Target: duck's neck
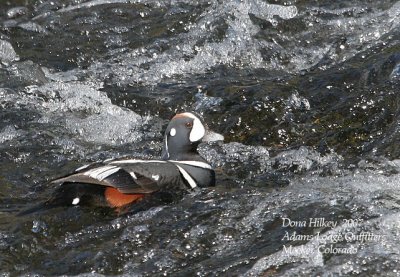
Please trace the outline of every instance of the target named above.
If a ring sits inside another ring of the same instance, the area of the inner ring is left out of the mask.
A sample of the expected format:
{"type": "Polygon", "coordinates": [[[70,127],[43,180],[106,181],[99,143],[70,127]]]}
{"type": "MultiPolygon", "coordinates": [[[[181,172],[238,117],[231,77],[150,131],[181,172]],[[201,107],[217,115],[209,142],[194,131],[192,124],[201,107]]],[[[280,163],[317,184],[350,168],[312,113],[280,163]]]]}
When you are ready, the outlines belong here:
{"type": "Polygon", "coordinates": [[[179,147],[179,149],[173,148],[175,149],[168,148],[165,144],[162,153],[162,159],[165,160],[169,160],[184,161],[182,160],[189,161],[204,161],[204,160],[199,154],[197,150],[197,144],[195,145],[190,145],[179,147]]]}

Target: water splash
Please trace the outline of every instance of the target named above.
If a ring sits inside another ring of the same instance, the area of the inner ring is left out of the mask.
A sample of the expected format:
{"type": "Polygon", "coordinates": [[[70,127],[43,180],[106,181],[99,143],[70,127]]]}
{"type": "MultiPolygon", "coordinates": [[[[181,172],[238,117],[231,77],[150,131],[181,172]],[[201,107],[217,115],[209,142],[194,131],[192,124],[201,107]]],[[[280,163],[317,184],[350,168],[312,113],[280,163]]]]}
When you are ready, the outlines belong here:
{"type": "MultiPolygon", "coordinates": [[[[241,67],[263,67],[267,66],[260,53],[261,49],[269,45],[268,43],[254,38],[260,29],[251,21],[250,14],[254,14],[266,20],[273,21],[276,16],[286,19],[294,18],[297,14],[296,6],[287,6],[271,5],[251,0],[239,2],[235,1],[226,1],[222,3],[213,3],[202,13],[198,17],[196,24],[188,23],[184,28],[186,32],[178,34],[168,43],[175,46],[161,52],[156,43],[119,56],[120,63],[112,65],[113,79],[117,84],[130,84],[134,83],[147,84],[154,84],[165,78],[171,78],[176,75],[194,74],[203,73],[212,68],[222,64],[241,67]],[[221,19],[226,22],[227,28],[224,35],[215,42],[213,38],[218,31],[221,19]]],[[[109,69],[104,68],[101,62],[93,63],[89,70],[103,74],[107,73],[109,69]]]]}
{"type": "Polygon", "coordinates": [[[7,64],[11,63],[11,62],[19,60],[19,56],[18,56],[10,42],[4,40],[0,40],[0,62],[7,64]]]}

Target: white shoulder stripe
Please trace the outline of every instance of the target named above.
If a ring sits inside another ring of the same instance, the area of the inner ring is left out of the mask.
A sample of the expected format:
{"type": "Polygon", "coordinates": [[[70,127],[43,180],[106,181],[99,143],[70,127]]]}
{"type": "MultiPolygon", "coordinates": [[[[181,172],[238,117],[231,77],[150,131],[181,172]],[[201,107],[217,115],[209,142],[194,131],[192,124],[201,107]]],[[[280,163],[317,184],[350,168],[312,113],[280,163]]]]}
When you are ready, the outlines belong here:
{"type": "Polygon", "coordinates": [[[131,171],[133,172],[129,172],[129,173],[134,180],[137,180],[137,176],[136,176],[135,172],[131,171]]]}
{"type": "Polygon", "coordinates": [[[193,178],[192,178],[188,172],[178,165],[176,165],[180,172],[184,178],[189,184],[193,189],[197,187],[197,185],[193,178]]]}
{"type": "Polygon", "coordinates": [[[175,164],[175,165],[180,164],[191,165],[189,166],[199,167],[207,169],[212,169],[212,167],[208,164],[204,162],[196,161],[179,161],[171,160],[169,161],[175,164]]]}
{"type": "Polygon", "coordinates": [[[118,160],[110,162],[109,164],[122,164],[126,163],[126,164],[143,163],[164,163],[167,161],[159,160],[145,160],[131,159],[127,159],[125,160],[118,160]]]}

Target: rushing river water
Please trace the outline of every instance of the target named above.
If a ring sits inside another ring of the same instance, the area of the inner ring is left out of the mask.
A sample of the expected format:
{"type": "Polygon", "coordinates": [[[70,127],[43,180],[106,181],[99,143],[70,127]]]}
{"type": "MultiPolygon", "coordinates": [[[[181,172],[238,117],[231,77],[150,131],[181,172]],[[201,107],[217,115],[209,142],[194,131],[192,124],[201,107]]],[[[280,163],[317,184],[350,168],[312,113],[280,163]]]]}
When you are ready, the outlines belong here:
{"type": "Polygon", "coordinates": [[[148,276],[399,276],[400,266],[400,1],[388,0],[376,1],[228,0],[214,1],[96,0],[14,0],[0,3],[0,276],[114,275],[148,276]],[[200,145],[200,152],[217,170],[217,187],[185,195],[181,201],[119,216],[110,210],[79,207],[53,209],[47,212],[18,217],[17,212],[47,199],[54,188],[47,181],[68,173],[84,163],[128,155],[157,159],[160,154],[163,130],[172,114],[183,109],[200,113],[213,131],[224,135],[225,142],[200,145]]]}

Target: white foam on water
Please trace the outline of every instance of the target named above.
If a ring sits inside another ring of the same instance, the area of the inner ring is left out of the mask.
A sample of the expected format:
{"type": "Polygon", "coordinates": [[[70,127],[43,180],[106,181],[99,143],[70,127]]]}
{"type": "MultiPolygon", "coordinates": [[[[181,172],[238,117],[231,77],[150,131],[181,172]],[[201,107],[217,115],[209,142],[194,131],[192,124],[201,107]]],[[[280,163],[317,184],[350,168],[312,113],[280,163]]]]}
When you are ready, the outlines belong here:
{"type": "Polygon", "coordinates": [[[58,12],[64,13],[62,12],[68,12],[76,10],[85,8],[89,8],[97,6],[110,4],[127,3],[138,3],[142,2],[139,0],[133,1],[135,0],[91,0],[93,1],[89,1],[75,5],[72,5],[58,10],[58,12]]]}
{"type": "Polygon", "coordinates": [[[16,18],[20,16],[24,15],[28,13],[28,8],[22,6],[18,7],[19,6],[11,8],[6,13],[8,18],[13,19],[11,18],[16,18]]]}
{"type": "Polygon", "coordinates": [[[14,126],[10,125],[7,126],[0,130],[0,144],[11,140],[15,138],[17,138],[23,134],[23,131],[17,130],[14,126]]]}
{"type": "Polygon", "coordinates": [[[140,126],[147,120],[132,111],[112,104],[106,93],[98,90],[102,84],[94,83],[52,81],[40,86],[36,85],[29,86],[23,91],[13,94],[4,92],[3,104],[11,104],[20,107],[28,107],[40,113],[41,117],[36,120],[42,124],[53,124],[56,122],[69,133],[75,136],[80,140],[97,143],[106,144],[116,144],[131,143],[141,139],[143,134],[140,130],[140,126]]]}
{"type": "MultiPolygon", "coordinates": [[[[322,208],[324,203],[330,203],[339,207],[343,205],[343,201],[348,202],[353,213],[344,218],[334,215],[332,220],[338,224],[324,230],[312,227],[322,233],[318,237],[314,231],[311,238],[298,239],[301,245],[293,246],[293,241],[284,239],[286,247],[282,247],[274,253],[259,258],[243,276],[259,276],[270,270],[278,269],[289,264],[287,269],[280,272],[280,276],[309,275],[322,267],[325,273],[348,275],[361,269],[357,266],[366,259],[387,257],[391,260],[397,260],[398,247],[395,242],[399,240],[399,217],[398,206],[399,192],[398,174],[387,176],[373,171],[369,172],[363,171],[352,174],[332,177],[325,177],[307,176],[297,181],[293,180],[290,190],[286,195],[281,193],[275,196],[278,202],[284,200],[286,204],[279,204],[279,210],[287,206],[288,210],[294,207],[298,209],[317,201],[322,208]],[[334,254],[332,258],[335,262],[329,259],[325,259],[326,253],[335,249],[352,249],[353,252],[343,259],[341,254],[334,254]],[[355,237],[363,233],[371,235],[370,237],[355,237]],[[382,195],[392,195],[392,198],[380,197],[382,195]],[[348,223],[349,218],[355,220],[348,223]]],[[[269,202],[258,203],[253,210],[245,219],[244,226],[251,228],[255,226],[269,214],[274,214],[277,203],[269,202]]],[[[292,235],[295,231],[300,235],[300,229],[290,228],[285,229],[292,235]]],[[[398,170],[399,161],[388,162],[398,170]]],[[[304,216],[306,222],[313,213],[304,216]]],[[[260,233],[265,229],[262,223],[260,233]]],[[[286,213],[277,212],[283,217],[286,213]]]]}
{"type": "Polygon", "coordinates": [[[105,93],[98,90],[87,85],[79,83],[61,83],[54,82],[38,89],[44,93],[51,92],[56,92],[57,96],[61,98],[59,101],[51,101],[44,103],[49,110],[55,112],[60,110],[65,112],[65,123],[67,128],[82,139],[86,141],[108,144],[117,144],[137,141],[142,135],[137,129],[143,122],[142,117],[130,110],[113,105],[105,93]],[[78,115],[81,112],[85,112],[85,116],[78,115]]]}
{"type": "Polygon", "coordinates": [[[129,110],[126,110],[116,106],[111,106],[99,113],[90,115],[82,119],[75,117],[68,117],[66,120],[66,127],[80,137],[87,141],[106,144],[117,144],[134,142],[138,140],[142,137],[142,133],[138,131],[139,127],[143,122],[142,118],[138,115],[129,110]]]}
{"type": "MultiPolygon", "coordinates": [[[[92,63],[90,71],[105,76],[112,75],[116,83],[125,84],[138,83],[148,85],[154,85],[164,79],[174,78],[174,76],[205,73],[211,68],[222,65],[239,68],[260,68],[284,71],[294,73],[325,63],[329,66],[346,60],[380,42],[380,38],[394,30],[399,26],[399,4],[394,4],[389,10],[377,10],[370,13],[365,13],[365,7],[355,7],[339,9],[315,8],[307,13],[299,10],[296,5],[287,6],[268,4],[263,1],[226,1],[220,2],[211,2],[197,18],[194,22],[183,22],[186,33],[177,33],[162,41],[157,40],[141,48],[133,50],[125,49],[120,54],[115,50],[111,50],[114,54],[109,53],[120,62],[116,63],[111,60],[107,62],[108,69],[101,61],[92,63]],[[279,32],[280,24],[293,19],[293,24],[303,24],[304,27],[290,29],[290,36],[279,32]],[[267,31],[262,30],[252,17],[256,17],[272,25],[267,31]],[[158,44],[173,45],[165,50],[161,50],[158,44]],[[353,13],[358,16],[346,17],[346,13],[353,13]],[[221,24],[226,24],[226,29],[221,31],[221,24]],[[346,37],[346,42],[339,42],[341,37],[346,37]],[[216,39],[217,32],[225,32],[216,39]],[[323,17],[322,15],[331,15],[332,19],[323,17]],[[316,37],[312,41],[309,37],[316,37]]],[[[172,1],[170,6],[164,7],[172,9],[180,4],[172,1]]],[[[158,7],[154,1],[145,1],[148,5],[158,7]]]]}
{"type": "Polygon", "coordinates": [[[9,63],[19,60],[19,56],[18,55],[14,49],[11,43],[5,40],[0,40],[0,62],[8,64],[9,63]]]}
{"type": "MultiPolygon", "coordinates": [[[[95,80],[110,76],[115,84],[127,85],[137,83],[147,85],[154,85],[165,79],[169,79],[179,75],[200,74],[216,66],[223,65],[239,68],[262,68],[272,70],[282,70],[292,74],[316,66],[328,66],[344,61],[381,42],[381,38],[388,34],[399,26],[400,4],[396,3],[388,9],[376,9],[368,12],[364,6],[351,6],[342,8],[316,7],[303,11],[303,4],[287,5],[269,4],[262,0],[224,1],[211,1],[208,6],[202,7],[203,11],[189,22],[181,22],[185,32],[170,29],[169,38],[157,39],[142,47],[133,50],[128,48],[129,41],[121,41],[122,37],[118,35],[110,37],[105,44],[112,45],[109,51],[110,61],[94,61],[86,72],[95,80]],[[269,26],[265,27],[254,21],[255,17],[269,26]],[[280,30],[282,24],[286,24],[285,31],[280,30]],[[297,29],[289,24],[302,26],[297,29]],[[344,37],[345,41],[339,42],[344,37]]],[[[192,6],[199,5],[190,1],[173,1],[163,2],[152,0],[93,0],[82,3],[74,4],[59,9],[55,13],[62,14],[78,10],[84,10],[103,5],[126,4],[139,9],[144,5],[149,9],[165,9],[165,21],[177,11],[186,12],[191,8],[182,8],[183,4],[192,6]]],[[[45,12],[35,17],[32,22],[25,26],[25,30],[41,31],[36,20],[41,17],[47,17],[50,13],[45,12]]],[[[147,20],[144,12],[142,19],[147,20]]],[[[127,32],[130,28],[125,28],[123,32],[127,32]]]]}
{"type": "Polygon", "coordinates": [[[341,156],[334,153],[323,155],[310,147],[302,146],[297,149],[284,151],[278,154],[273,158],[273,162],[277,169],[284,171],[290,170],[291,168],[295,168],[294,171],[298,172],[302,172],[306,171],[315,170],[319,171],[322,167],[329,167],[335,170],[338,165],[343,159],[341,156]]]}
{"type": "Polygon", "coordinates": [[[118,58],[121,62],[113,65],[108,69],[103,67],[102,63],[96,62],[90,67],[90,71],[106,73],[109,69],[116,76],[115,81],[121,83],[135,83],[154,84],[164,78],[171,78],[176,75],[205,73],[208,69],[222,64],[240,67],[249,67],[260,68],[269,66],[263,59],[260,53],[260,48],[271,47],[269,43],[253,38],[261,30],[251,21],[250,14],[255,14],[266,20],[275,21],[275,16],[284,19],[289,19],[297,16],[297,8],[293,6],[270,5],[263,2],[251,1],[225,1],[221,3],[213,3],[199,16],[199,20],[194,24],[188,23],[185,28],[188,32],[172,37],[179,42],[172,42],[175,46],[164,52],[157,51],[157,45],[150,45],[144,48],[136,49],[126,54],[121,54],[118,58]],[[218,26],[221,18],[225,20],[228,26],[225,36],[217,43],[209,39],[218,26]],[[142,68],[145,63],[149,68],[142,68]],[[200,43],[203,39],[207,42],[200,43]]]}
{"type": "Polygon", "coordinates": [[[45,34],[49,32],[45,28],[38,24],[34,22],[30,21],[29,22],[25,22],[18,24],[18,28],[19,27],[27,31],[35,32],[39,33],[43,33],[45,34]]]}
{"type": "Polygon", "coordinates": [[[213,145],[200,145],[199,152],[214,168],[222,168],[232,176],[236,176],[234,179],[242,179],[237,176],[242,174],[251,178],[264,173],[271,168],[271,161],[268,150],[262,146],[251,146],[235,142],[223,144],[221,146],[213,145]]]}
{"type": "Polygon", "coordinates": [[[394,80],[399,79],[400,79],[400,63],[398,63],[394,68],[391,73],[390,76],[390,78],[394,80]]]}

